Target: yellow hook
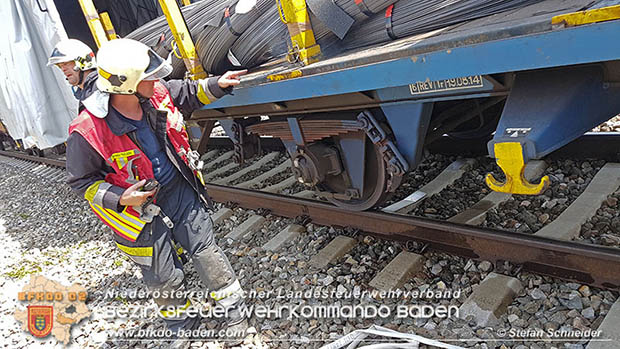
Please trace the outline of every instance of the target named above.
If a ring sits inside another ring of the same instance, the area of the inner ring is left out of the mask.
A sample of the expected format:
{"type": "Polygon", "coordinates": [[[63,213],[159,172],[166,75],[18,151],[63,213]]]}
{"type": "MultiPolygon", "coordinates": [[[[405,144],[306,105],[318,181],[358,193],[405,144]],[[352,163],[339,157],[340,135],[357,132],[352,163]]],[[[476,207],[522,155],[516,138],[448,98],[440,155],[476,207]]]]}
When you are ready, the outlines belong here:
{"type": "Polygon", "coordinates": [[[539,184],[533,184],[527,181],[524,177],[525,163],[522,144],[518,142],[507,142],[505,143],[498,143],[494,144],[495,155],[497,164],[503,171],[506,176],[506,180],[504,184],[498,181],[489,173],[486,177],[486,183],[491,190],[498,192],[526,195],[538,195],[544,192],[547,188],[549,184],[549,176],[544,176],[539,184]]]}

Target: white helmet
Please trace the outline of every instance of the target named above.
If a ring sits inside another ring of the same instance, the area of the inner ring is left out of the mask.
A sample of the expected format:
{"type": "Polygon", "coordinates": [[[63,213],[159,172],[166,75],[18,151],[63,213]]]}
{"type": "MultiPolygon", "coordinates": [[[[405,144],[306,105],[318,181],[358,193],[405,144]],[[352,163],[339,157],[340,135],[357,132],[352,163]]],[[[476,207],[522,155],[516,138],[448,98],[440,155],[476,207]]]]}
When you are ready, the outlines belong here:
{"type": "Polygon", "coordinates": [[[66,39],[59,42],[55,47],[48,60],[48,66],[67,62],[74,61],[75,65],[74,69],[84,71],[96,68],[96,61],[94,52],[85,44],[78,40],[74,39],[66,39]]]}
{"type": "Polygon", "coordinates": [[[158,55],[146,45],[140,42],[130,39],[116,39],[104,43],[100,48],[97,55],[99,77],[96,83],[99,90],[110,93],[117,94],[135,94],[139,83],[145,80],[158,80],[167,76],[172,72],[172,68],[171,64],[158,55]]]}

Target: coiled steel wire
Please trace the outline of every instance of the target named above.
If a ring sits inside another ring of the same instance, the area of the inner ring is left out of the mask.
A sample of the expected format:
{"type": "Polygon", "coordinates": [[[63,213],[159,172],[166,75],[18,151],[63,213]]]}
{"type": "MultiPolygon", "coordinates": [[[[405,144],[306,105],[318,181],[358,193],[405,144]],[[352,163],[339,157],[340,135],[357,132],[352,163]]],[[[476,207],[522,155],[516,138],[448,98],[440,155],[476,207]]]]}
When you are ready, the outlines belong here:
{"type": "Polygon", "coordinates": [[[519,8],[539,2],[541,0],[501,0],[497,1],[461,0],[428,1],[406,0],[401,0],[396,2],[391,10],[391,19],[384,13],[378,14],[351,29],[347,35],[342,41],[342,48],[346,50],[390,41],[396,38],[401,38],[434,30],[470,20],[487,16],[515,8],[519,8]],[[394,38],[390,36],[386,28],[388,20],[391,20],[392,34],[394,38]]]}
{"type": "MultiPolygon", "coordinates": [[[[170,76],[173,78],[182,78],[186,70],[184,63],[180,57],[178,49],[176,54],[172,52],[174,39],[166,20],[165,16],[161,16],[142,26],[126,36],[128,38],[138,40],[155,49],[158,54],[165,57],[172,53],[172,63],[174,69],[170,76]],[[158,43],[162,33],[165,37],[164,42],[158,43]]],[[[221,13],[225,7],[226,3],[219,0],[204,0],[182,7],[183,16],[195,42],[197,51],[199,54],[203,51],[200,44],[204,42],[201,38],[210,36],[217,28],[205,26],[205,21],[216,16],[217,13],[221,13]]]]}
{"type": "MultiPolygon", "coordinates": [[[[241,0],[233,6],[225,6],[223,13],[220,13],[221,19],[215,20],[216,24],[215,31],[206,35],[201,33],[198,47],[204,68],[209,72],[220,73],[232,68],[235,62],[231,62],[228,56],[229,51],[241,35],[246,32],[249,26],[257,21],[261,14],[266,12],[270,7],[274,7],[274,0],[241,0]]],[[[256,47],[255,42],[248,42],[252,47],[256,47]]]]}
{"type": "MultiPolygon", "coordinates": [[[[217,0],[203,0],[182,8],[185,19],[196,45],[203,66],[209,73],[220,74],[229,69],[242,67],[251,68],[285,55],[290,48],[287,26],[279,19],[276,0],[239,0],[234,2],[217,0]],[[237,6],[242,6],[244,10],[238,11],[237,6]]],[[[311,21],[315,36],[324,56],[330,56],[348,50],[385,42],[429,31],[539,2],[540,0],[365,0],[362,8],[359,0],[334,0],[336,4],[356,21],[342,40],[335,35],[315,16],[311,13],[311,21]],[[390,16],[386,16],[386,8],[392,6],[389,10],[390,16]],[[389,25],[391,33],[385,28],[389,25]]],[[[155,47],[160,55],[167,55],[171,52],[172,36],[164,18],[160,17],[139,28],[127,36],[155,47]],[[166,36],[165,41],[156,47],[156,42],[163,32],[166,36]]],[[[182,61],[173,54],[174,73],[170,76],[176,78],[182,77],[185,69],[182,61]]]]}

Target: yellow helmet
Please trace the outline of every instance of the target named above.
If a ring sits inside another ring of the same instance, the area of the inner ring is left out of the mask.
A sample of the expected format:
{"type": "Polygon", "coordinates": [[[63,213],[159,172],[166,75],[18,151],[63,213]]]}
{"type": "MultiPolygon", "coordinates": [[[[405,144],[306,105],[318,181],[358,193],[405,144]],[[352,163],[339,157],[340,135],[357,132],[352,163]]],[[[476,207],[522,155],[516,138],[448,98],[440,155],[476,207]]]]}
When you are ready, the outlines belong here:
{"type": "Polygon", "coordinates": [[[84,71],[96,68],[96,64],[95,55],[90,47],[78,40],[74,39],[66,39],[57,43],[52,52],[48,60],[48,66],[68,62],[74,61],[75,65],[74,69],[84,71]]]}
{"type": "Polygon", "coordinates": [[[167,76],[172,72],[172,68],[171,64],[158,55],[146,45],[140,42],[130,39],[117,39],[106,42],[99,49],[97,56],[98,67],[97,71],[99,76],[96,83],[98,89],[105,92],[115,94],[135,94],[139,83],[145,80],[158,80],[167,76]]]}

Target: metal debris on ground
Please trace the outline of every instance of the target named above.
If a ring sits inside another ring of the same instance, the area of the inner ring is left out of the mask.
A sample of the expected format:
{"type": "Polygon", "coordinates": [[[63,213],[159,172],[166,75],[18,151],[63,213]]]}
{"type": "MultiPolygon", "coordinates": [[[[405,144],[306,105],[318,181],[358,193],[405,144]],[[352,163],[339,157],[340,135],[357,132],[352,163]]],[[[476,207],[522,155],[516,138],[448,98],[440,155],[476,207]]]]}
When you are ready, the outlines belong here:
{"type": "Polygon", "coordinates": [[[381,337],[388,337],[385,339],[381,340],[380,349],[397,349],[418,348],[420,344],[423,344],[439,348],[452,349],[462,349],[462,347],[444,343],[417,335],[395,331],[381,326],[373,325],[367,329],[361,330],[356,330],[348,334],[333,342],[323,346],[319,349],[337,349],[346,347],[347,349],[380,348],[374,345],[359,347],[359,344],[370,336],[381,337]],[[388,338],[396,341],[391,343],[385,342],[388,338]]]}

